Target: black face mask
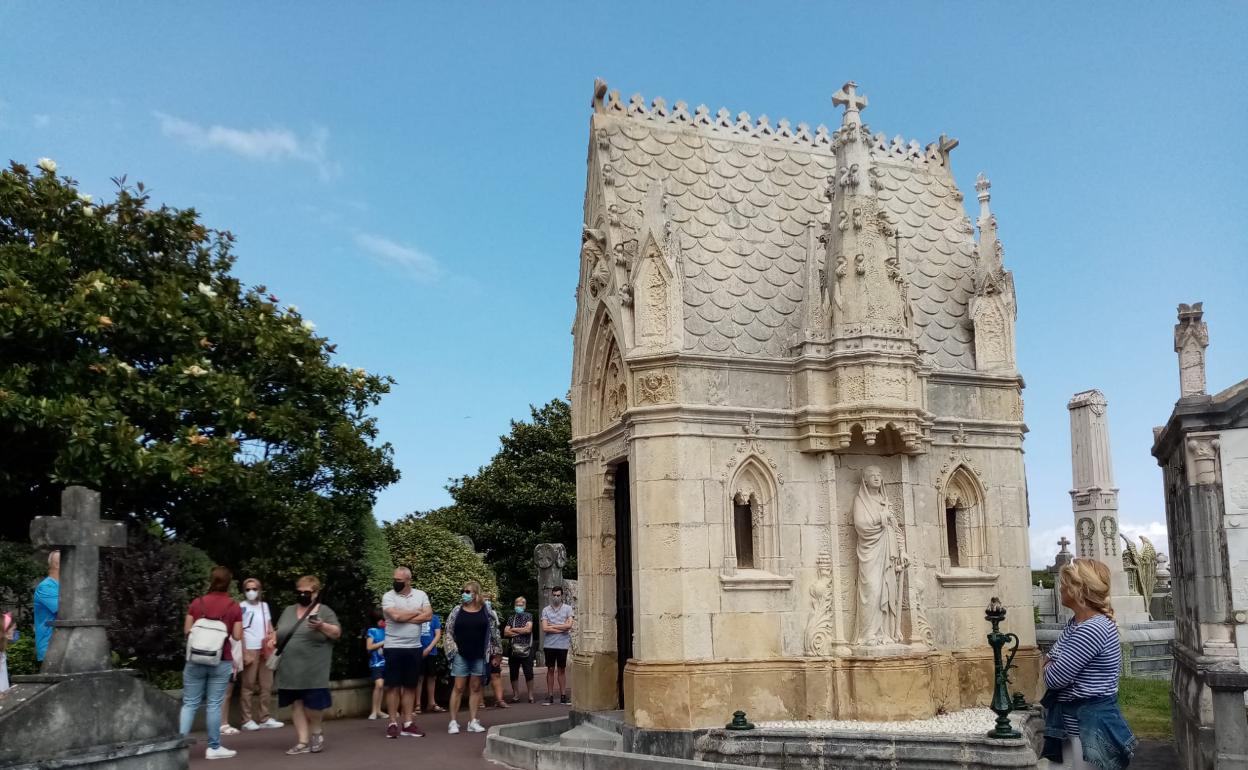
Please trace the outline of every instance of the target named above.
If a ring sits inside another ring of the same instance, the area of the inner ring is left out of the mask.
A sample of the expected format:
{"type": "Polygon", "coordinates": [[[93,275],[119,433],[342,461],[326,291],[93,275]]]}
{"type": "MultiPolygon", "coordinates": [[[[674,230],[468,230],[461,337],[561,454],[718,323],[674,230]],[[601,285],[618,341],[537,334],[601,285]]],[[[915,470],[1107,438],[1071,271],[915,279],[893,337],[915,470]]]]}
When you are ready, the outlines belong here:
{"type": "Polygon", "coordinates": [[[297,597],[297,602],[302,606],[309,606],[312,604],[313,596],[313,592],[298,592],[297,597]]]}
{"type": "Polygon", "coordinates": [[[406,581],[396,580],[393,583],[393,588],[396,593],[401,593],[405,590],[406,586],[406,581]]]}

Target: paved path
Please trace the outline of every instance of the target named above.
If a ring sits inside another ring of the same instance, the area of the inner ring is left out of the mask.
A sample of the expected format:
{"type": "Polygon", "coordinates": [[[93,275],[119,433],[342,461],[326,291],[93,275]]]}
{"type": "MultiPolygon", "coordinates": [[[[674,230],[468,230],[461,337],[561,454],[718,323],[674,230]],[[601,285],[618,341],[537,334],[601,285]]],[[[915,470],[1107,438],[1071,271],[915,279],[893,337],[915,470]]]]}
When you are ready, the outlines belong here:
{"type": "MultiPolygon", "coordinates": [[[[482,759],[486,735],[463,732],[457,735],[447,735],[448,714],[421,715],[417,723],[428,733],[425,738],[402,737],[390,740],[385,737],[386,720],[349,719],[333,720],[325,722],[325,749],[322,753],[287,756],[284,752],[297,741],[291,724],[281,729],[244,732],[234,736],[223,736],[222,744],[239,752],[234,759],[210,761],[204,759],[205,741],[202,733],[194,735],[197,741],[191,748],[191,767],[200,770],[226,770],[248,768],[279,770],[298,768],[302,770],[371,768],[432,767],[442,770],[498,770],[499,766],[482,759]]],[[[485,727],[501,724],[560,716],[566,713],[568,707],[521,703],[506,709],[487,708],[480,713],[480,720],[485,727]]],[[[466,711],[460,718],[461,728],[467,723],[466,711]]]]}

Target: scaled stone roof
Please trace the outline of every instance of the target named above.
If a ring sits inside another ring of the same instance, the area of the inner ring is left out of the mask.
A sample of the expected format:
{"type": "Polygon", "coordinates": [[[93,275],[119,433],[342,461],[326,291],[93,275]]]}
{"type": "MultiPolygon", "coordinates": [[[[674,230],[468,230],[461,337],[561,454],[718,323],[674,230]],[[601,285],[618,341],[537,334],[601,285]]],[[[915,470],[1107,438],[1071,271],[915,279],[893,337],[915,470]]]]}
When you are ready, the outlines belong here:
{"type": "MultiPolygon", "coordinates": [[[[639,208],[650,185],[662,182],[668,201],[666,213],[679,236],[684,269],[685,351],[695,353],[783,358],[802,327],[809,222],[821,233],[831,209],[823,190],[836,165],[829,136],[822,126],[812,135],[803,124],[794,132],[784,120],[773,128],[764,115],[754,124],[744,112],[734,122],[723,109],[714,119],[701,107],[691,116],[681,102],[670,113],[660,99],[648,109],[638,96],[625,106],[614,96],[595,117],[593,127],[608,140],[605,161],[610,166],[616,196],[626,206],[639,208]]],[[[901,251],[907,269],[919,345],[940,369],[974,368],[971,326],[968,311],[976,255],[974,232],[946,164],[947,160],[932,144],[925,149],[877,134],[872,145],[882,185],[878,197],[902,236],[901,251]]]]}

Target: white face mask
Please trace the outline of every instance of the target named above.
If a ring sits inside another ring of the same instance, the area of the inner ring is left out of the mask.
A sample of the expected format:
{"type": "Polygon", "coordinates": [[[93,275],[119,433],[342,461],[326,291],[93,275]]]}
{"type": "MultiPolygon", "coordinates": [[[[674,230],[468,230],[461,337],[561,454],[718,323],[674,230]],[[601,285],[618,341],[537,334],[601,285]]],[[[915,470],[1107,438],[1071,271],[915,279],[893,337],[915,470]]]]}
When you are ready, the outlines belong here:
{"type": "Polygon", "coordinates": [[[254,602],[258,599],[259,591],[254,589],[250,589],[245,592],[246,599],[249,601],[254,602]]]}

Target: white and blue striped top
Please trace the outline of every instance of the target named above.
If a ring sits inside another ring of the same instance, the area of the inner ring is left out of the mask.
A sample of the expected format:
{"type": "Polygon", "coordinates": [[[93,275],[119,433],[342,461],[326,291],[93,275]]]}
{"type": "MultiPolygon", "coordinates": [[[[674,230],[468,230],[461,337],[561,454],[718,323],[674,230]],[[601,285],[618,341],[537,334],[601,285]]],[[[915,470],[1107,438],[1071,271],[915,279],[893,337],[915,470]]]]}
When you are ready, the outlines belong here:
{"type": "MultiPolygon", "coordinates": [[[[1069,621],[1048,654],[1051,662],[1044,669],[1045,684],[1050,689],[1062,689],[1057,700],[1066,701],[1117,694],[1121,659],[1120,637],[1116,624],[1108,617],[1098,614],[1082,622],[1069,621]]],[[[1072,735],[1079,735],[1077,719],[1075,713],[1066,713],[1064,721],[1067,732],[1072,735]]]]}

